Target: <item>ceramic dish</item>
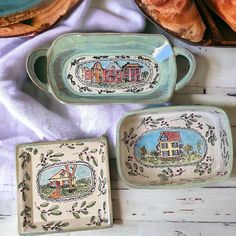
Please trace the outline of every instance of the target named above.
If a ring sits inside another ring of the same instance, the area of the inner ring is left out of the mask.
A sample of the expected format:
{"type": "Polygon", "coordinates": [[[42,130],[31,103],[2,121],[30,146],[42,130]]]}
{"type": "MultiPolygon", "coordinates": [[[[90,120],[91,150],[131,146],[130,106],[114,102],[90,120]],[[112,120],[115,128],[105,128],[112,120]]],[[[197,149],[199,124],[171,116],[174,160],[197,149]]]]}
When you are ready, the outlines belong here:
{"type": "Polygon", "coordinates": [[[177,107],[171,107],[147,109],[130,113],[121,120],[118,127],[117,146],[117,163],[120,174],[127,184],[133,187],[142,188],[173,187],[202,185],[220,181],[229,176],[232,168],[233,155],[231,131],[228,119],[225,113],[220,109],[212,107],[198,106],[181,106],[177,107]]]}
{"type": "Polygon", "coordinates": [[[77,230],[98,229],[112,226],[112,211],[108,159],[106,139],[103,137],[98,139],[78,140],[59,142],[49,142],[22,144],[17,146],[16,156],[17,166],[18,200],[18,225],[20,234],[43,233],[77,230]]]}
{"type": "Polygon", "coordinates": [[[175,33],[167,29],[157,22],[156,22],[154,18],[148,11],[144,5],[142,4],[140,0],[135,0],[135,1],[137,5],[143,12],[146,17],[156,25],[160,29],[186,43],[197,46],[236,46],[236,32],[235,32],[218,16],[210,9],[207,6],[202,0],[195,0],[195,2],[204,22],[207,28],[203,38],[201,42],[195,43],[185,39],[181,38],[175,33]]]}
{"type": "Polygon", "coordinates": [[[65,103],[103,103],[150,102],[161,103],[169,100],[175,90],[179,90],[187,84],[191,79],[195,70],[195,60],[191,53],[184,49],[176,47],[172,48],[168,40],[164,37],[160,35],[124,34],[67,34],[56,39],[50,48],[40,49],[36,50],[28,57],[27,64],[27,70],[30,77],[35,84],[43,90],[49,92],[58,100],[65,103]],[[178,54],[188,59],[189,69],[187,73],[180,81],[176,82],[177,76],[176,62],[175,58],[178,54]],[[41,58],[42,64],[36,62],[41,58]],[[39,71],[45,75],[41,75],[35,71],[39,71]]]}

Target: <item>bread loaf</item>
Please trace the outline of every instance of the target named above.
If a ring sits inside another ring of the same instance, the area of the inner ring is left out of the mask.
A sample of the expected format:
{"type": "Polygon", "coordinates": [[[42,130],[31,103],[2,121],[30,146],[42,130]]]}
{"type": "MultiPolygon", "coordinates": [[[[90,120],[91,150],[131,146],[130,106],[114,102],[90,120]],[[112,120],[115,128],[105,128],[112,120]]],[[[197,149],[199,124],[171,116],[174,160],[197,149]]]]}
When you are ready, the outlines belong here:
{"type": "Polygon", "coordinates": [[[236,0],[204,0],[211,9],[218,15],[236,32],[236,0]]]}
{"type": "Polygon", "coordinates": [[[154,21],[182,38],[189,40],[193,42],[199,42],[203,39],[204,33],[206,28],[196,6],[193,0],[138,0],[140,5],[151,17],[154,21]]]}

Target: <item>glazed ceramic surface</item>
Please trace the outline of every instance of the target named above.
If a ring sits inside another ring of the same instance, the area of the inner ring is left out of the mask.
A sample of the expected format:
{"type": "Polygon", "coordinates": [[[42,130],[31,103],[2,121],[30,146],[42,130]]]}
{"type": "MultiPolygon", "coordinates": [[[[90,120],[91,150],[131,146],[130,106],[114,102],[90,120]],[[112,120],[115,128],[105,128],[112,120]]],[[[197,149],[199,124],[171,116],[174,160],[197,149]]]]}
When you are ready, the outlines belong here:
{"type": "Polygon", "coordinates": [[[164,102],[169,100],[175,90],[179,90],[187,84],[192,77],[195,70],[195,60],[191,53],[184,49],[172,47],[166,38],[160,35],[124,34],[68,34],[60,37],[55,41],[49,49],[40,49],[33,52],[29,57],[27,63],[27,70],[33,82],[42,89],[51,93],[57,99],[62,102],[69,103],[107,103],[109,97],[109,102],[119,103],[132,102],[164,102]],[[178,82],[176,82],[177,76],[176,62],[175,58],[178,54],[187,58],[189,65],[189,69],[186,75],[178,82]],[[47,61],[42,65],[36,64],[39,59],[44,57],[47,61]],[[36,73],[36,69],[46,74],[47,79],[41,75],[36,73]]]}
{"type": "Polygon", "coordinates": [[[205,184],[222,180],[231,173],[233,157],[231,132],[228,119],[224,112],[218,108],[199,106],[181,106],[179,107],[172,107],[148,109],[131,113],[125,116],[121,121],[118,128],[117,145],[117,163],[120,174],[127,183],[134,187],[146,188],[159,187],[166,187],[190,185],[205,184]]]}
{"type": "Polygon", "coordinates": [[[22,1],[16,0],[8,0],[6,1],[1,1],[0,4],[0,16],[4,16],[21,12],[26,10],[30,8],[46,2],[45,0],[20,0],[22,1]]]}
{"type": "Polygon", "coordinates": [[[43,233],[65,231],[111,227],[112,223],[112,218],[110,184],[107,148],[107,143],[104,137],[98,139],[78,140],[59,142],[34,143],[18,145],[16,158],[17,162],[18,200],[18,225],[20,234],[31,233],[43,233]]]}

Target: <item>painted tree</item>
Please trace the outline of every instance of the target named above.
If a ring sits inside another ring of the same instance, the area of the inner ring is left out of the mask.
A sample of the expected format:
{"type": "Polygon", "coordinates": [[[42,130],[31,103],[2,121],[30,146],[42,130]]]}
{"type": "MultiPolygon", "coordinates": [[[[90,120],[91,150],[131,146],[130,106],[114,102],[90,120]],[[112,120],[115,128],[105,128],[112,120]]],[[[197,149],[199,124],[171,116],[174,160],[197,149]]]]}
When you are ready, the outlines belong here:
{"type": "Polygon", "coordinates": [[[192,145],[188,144],[187,144],[185,145],[184,145],[183,149],[186,154],[189,155],[190,153],[193,149],[192,145]]]}
{"type": "Polygon", "coordinates": [[[71,169],[73,170],[70,172],[69,164],[66,164],[65,167],[68,177],[69,187],[69,189],[72,189],[73,187],[73,179],[75,178],[75,174],[77,166],[76,164],[73,164],[71,169]]]}
{"type": "Polygon", "coordinates": [[[147,150],[145,146],[143,146],[140,148],[140,152],[142,156],[145,156],[147,154],[147,150]]]}
{"type": "Polygon", "coordinates": [[[141,75],[143,78],[147,78],[149,74],[148,71],[143,71],[141,74],[141,75]]]}
{"type": "Polygon", "coordinates": [[[196,145],[198,154],[200,154],[200,149],[201,151],[202,145],[203,145],[201,141],[199,140],[196,145]]]}

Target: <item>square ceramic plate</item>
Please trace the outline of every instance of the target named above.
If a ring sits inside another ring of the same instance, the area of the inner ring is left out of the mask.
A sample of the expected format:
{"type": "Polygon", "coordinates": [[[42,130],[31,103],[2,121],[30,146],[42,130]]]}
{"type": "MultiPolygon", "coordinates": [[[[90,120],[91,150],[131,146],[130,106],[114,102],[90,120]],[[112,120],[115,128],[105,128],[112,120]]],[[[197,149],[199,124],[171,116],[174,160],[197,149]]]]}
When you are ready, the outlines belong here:
{"type": "Polygon", "coordinates": [[[107,145],[107,140],[103,137],[98,139],[76,140],[60,142],[47,142],[23,144],[18,145],[16,152],[18,195],[18,221],[20,234],[53,232],[104,228],[112,226],[112,212],[109,171],[107,145]]]}
{"type": "Polygon", "coordinates": [[[228,119],[225,113],[220,109],[212,107],[198,106],[180,106],[178,107],[171,107],[147,109],[130,113],[125,116],[119,123],[117,141],[117,163],[120,174],[128,185],[134,187],[145,188],[166,187],[189,186],[212,183],[220,181],[226,178],[231,173],[233,157],[232,139],[230,127],[228,119]]]}

